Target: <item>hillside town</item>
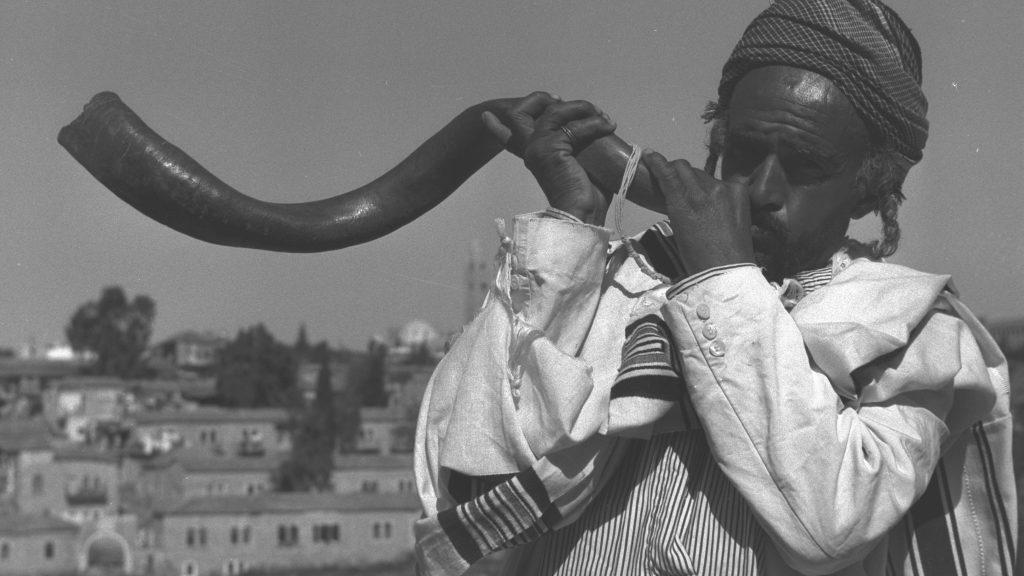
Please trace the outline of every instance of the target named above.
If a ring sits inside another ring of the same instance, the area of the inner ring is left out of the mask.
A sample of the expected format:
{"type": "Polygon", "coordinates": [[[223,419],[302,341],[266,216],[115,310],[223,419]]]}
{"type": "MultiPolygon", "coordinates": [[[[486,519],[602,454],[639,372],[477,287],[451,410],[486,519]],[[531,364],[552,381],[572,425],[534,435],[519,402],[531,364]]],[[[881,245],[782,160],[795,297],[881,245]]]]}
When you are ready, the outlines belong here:
{"type": "MultiPolygon", "coordinates": [[[[294,573],[303,570],[343,569],[385,566],[412,573],[413,525],[421,512],[412,467],[412,444],[419,402],[431,373],[444,352],[446,337],[424,322],[415,320],[372,341],[366,351],[338,350],[306,343],[304,325],[294,345],[287,345],[292,402],[248,407],[225,391],[224,367],[232,341],[221,334],[185,331],[148,346],[141,355],[147,376],[127,377],[95,374],[96,359],[71,347],[27,345],[0,358],[0,575],[127,574],[181,576],[294,573]],[[328,428],[338,441],[328,442],[327,455],[305,445],[322,440],[307,425],[324,405],[339,405],[328,428]],[[371,380],[375,393],[352,394],[371,380]],[[347,442],[336,428],[352,428],[347,442]],[[317,467],[318,477],[310,479],[309,467],[317,467]]],[[[479,307],[487,288],[488,265],[473,261],[467,269],[467,316],[479,307]]]]}
{"type": "MultiPolygon", "coordinates": [[[[238,574],[253,568],[374,564],[400,561],[412,551],[411,525],[420,512],[412,473],[411,430],[415,425],[415,405],[438,358],[434,351],[410,359],[411,351],[434,346],[438,335],[423,323],[409,323],[387,350],[384,377],[387,405],[359,408],[360,425],[354,450],[333,453],[328,489],[285,493],[275,489],[275,475],[294,447],[294,415],[284,408],[235,408],[216,405],[215,379],[188,374],[211,366],[224,339],[183,332],[157,345],[153,351],[169,348],[183,376],[179,379],[138,380],[80,375],[81,361],[15,357],[0,362],[0,385],[8,412],[0,421],[0,574],[66,574],[88,572],[138,574],[238,574]]],[[[308,359],[298,364],[297,382],[306,402],[311,402],[318,367],[308,359]]],[[[344,390],[348,371],[344,361],[333,361],[333,389],[344,390]]]]}

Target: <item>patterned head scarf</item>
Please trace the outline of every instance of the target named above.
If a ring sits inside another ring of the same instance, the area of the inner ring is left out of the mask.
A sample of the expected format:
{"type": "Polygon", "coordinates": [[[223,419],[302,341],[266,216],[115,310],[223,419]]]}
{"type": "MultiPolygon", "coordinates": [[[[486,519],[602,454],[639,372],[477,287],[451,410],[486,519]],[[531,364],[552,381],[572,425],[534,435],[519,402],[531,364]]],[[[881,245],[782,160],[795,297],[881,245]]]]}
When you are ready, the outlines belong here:
{"type": "Polygon", "coordinates": [[[725,109],[737,83],[750,69],[772,65],[790,66],[813,71],[831,80],[849,100],[867,126],[873,138],[891,146],[913,164],[921,159],[928,132],[927,101],[921,89],[922,75],[920,49],[910,30],[894,11],[877,0],[777,0],[749,25],[723,69],[716,108],[725,109]]]}

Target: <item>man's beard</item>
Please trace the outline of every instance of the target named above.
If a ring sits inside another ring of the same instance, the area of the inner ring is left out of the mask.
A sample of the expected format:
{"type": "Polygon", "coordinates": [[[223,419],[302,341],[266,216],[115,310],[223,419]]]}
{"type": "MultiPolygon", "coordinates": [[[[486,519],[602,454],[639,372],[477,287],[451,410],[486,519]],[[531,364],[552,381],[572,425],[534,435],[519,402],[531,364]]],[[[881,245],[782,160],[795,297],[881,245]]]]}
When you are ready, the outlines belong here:
{"type": "Polygon", "coordinates": [[[784,224],[769,214],[754,215],[752,231],[754,247],[755,262],[763,271],[768,280],[780,283],[783,278],[791,277],[800,272],[824,266],[839,245],[829,247],[829,243],[836,243],[837,238],[845,238],[845,227],[841,228],[834,224],[826,224],[812,231],[793,238],[784,224]]]}

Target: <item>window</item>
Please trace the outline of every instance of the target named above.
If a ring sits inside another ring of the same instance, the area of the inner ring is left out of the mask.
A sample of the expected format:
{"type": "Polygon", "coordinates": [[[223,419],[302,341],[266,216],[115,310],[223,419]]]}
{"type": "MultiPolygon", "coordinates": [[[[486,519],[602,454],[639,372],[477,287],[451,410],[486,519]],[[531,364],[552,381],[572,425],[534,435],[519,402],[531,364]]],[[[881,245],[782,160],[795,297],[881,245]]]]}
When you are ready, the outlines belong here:
{"type": "Polygon", "coordinates": [[[44,489],[44,478],[41,473],[37,473],[33,475],[31,484],[32,488],[32,492],[35,496],[43,493],[44,489]]]}
{"type": "Polygon", "coordinates": [[[196,546],[205,547],[207,544],[207,531],[205,527],[201,527],[197,528],[189,527],[186,532],[186,546],[191,548],[196,546]]]}
{"type": "Polygon", "coordinates": [[[311,527],[312,541],[316,543],[323,543],[325,544],[340,541],[340,528],[338,524],[320,524],[311,527]]]}
{"type": "Polygon", "coordinates": [[[392,535],[392,524],[389,522],[382,523],[375,523],[373,527],[373,537],[377,539],[381,538],[390,539],[392,535]]]}
{"type": "Polygon", "coordinates": [[[294,546],[298,544],[298,527],[295,525],[278,525],[278,540],[279,546],[294,546]]]}
{"type": "Polygon", "coordinates": [[[10,543],[6,542],[0,542],[0,560],[7,560],[10,556],[10,543]]]}
{"type": "Polygon", "coordinates": [[[137,534],[137,543],[139,547],[144,549],[153,547],[155,543],[155,535],[152,529],[148,528],[141,528],[137,534]]]}
{"type": "Polygon", "coordinates": [[[230,540],[231,544],[249,543],[251,539],[251,530],[249,526],[232,526],[230,532],[230,540]]]}
{"type": "Polygon", "coordinates": [[[379,488],[377,480],[363,480],[361,484],[361,491],[367,493],[377,493],[379,488]]]}
{"type": "Polygon", "coordinates": [[[235,576],[241,574],[243,566],[240,560],[232,558],[233,559],[229,559],[224,563],[222,573],[228,576],[235,576]]]}
{"type": "Polygon", "coordinates": [[[47,541],[44,545],[44,557],[49,560],[54,558],[55,550],[55,546],[53,541],[47,541]]]}
{"type": "Polygon", "coordinates": [[[189,560],[182,563],[181,570],[181,576],[198,576],[199,572],[196,562],[189,560]]]}

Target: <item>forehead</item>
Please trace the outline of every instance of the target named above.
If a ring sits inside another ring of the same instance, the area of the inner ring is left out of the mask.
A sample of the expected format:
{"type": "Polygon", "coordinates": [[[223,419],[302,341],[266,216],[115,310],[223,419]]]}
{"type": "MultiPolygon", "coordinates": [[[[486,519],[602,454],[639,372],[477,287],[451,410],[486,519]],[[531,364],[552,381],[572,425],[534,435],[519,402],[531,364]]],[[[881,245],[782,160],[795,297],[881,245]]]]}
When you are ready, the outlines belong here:
{"type": "Polygon", "coordinates": [[[785,66],[769,66],[755,69],[747,73],[736,85],[728,105],[728,134],[778,145],[787,145],[843,154],[856,154],[865,152],[869,142],[867,129],[848,100],[830,80],[813,72],[785,66]]]}

